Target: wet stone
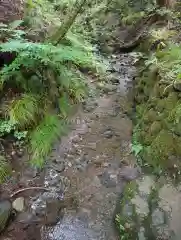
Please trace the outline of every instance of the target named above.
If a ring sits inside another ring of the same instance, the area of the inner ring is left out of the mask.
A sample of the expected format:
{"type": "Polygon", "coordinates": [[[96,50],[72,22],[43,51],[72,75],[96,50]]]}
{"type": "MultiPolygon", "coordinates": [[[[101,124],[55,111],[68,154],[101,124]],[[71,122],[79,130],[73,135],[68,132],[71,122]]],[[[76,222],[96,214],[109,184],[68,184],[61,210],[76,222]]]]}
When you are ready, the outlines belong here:
{"type": "Polygon", "coordinates": [[[59,173],[64,171],[65,169],[65,164],[63,161],[56,164],[52,164],[51,162],[51,166],[55,171],[59,172],[59,173]]]}
{"type": "Polygon", "coordinates": [[[22,212],[18,214],[16,221],[17,221],[24,224],[32,224],[30,223],[34,222],[38,221],[38,218],[35,217],[32,213],[26,212],[22,212]]]}
{"type": "Polygon", "coordinates": [[[110,139],[108,138],[112,138],[114,136],[114,132],[111,130],[106,130],[103,134],[104,137],[110,139]]]}
{"type": "Polygon", "coordinates": [[[122,168],[119,174],[119,178],[120,178],[126,181],[131,181],[139,177],[140,173],[140,169],[127,166],[126,166],[122,168]]]}
{"type": "Polygon", "coordinates": [[[155,226],[163,225],[165,222],[165,215],[163,211],[161,211],[158,207],[157,210],[156,208],[152,214],[152,225],[155,226]]]}
{"type": "Polygon", "coordinates": [[[141,227],[138,233],[138,240],[146,240],[145,233],[145,228],[143,227],[141,227]]]}
{"type": "Polygon", "coordinates": [[[104,172],[102,173],[104,174],[99,175],[99,177],[101,184],[108,188],[111,188],[116,187],[116,180],[110,177],[110,174],[106,171],[104,172]]]}

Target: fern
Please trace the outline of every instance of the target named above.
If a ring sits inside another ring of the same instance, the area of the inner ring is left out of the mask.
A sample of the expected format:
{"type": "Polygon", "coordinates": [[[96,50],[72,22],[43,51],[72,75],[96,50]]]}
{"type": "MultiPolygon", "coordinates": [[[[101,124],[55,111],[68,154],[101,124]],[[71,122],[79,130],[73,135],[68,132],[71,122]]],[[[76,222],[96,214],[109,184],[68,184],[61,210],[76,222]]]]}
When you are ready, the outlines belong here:
{"type": "Polygon", "coordinates": [[[42,167],[46,157],[48,155],[52,148],[52,144],[59,138],[61,134],[65,129],[64,130],[64,125],[56,115],[50,115],[48,114],[40,124],[32,133],[30,137],[30,145],[32,154],[32,158],[31,162],[33,166],[40,167],[38,168],[42,167]]]}
{"type": "MultiPolygon", "coordinates": [[[[56,47],[50,43],[41,43],[31,42],[23,38],[23,35],[16,37],[16,34],[7,42],[0,44],[0,51],[16,53],[16,57],[12,63],[3,67],[0,72],[0,85],[4,91],[11,85],[12,81],[18,90],[19,99],[14,99],[8,107],[8,117],[6,129],[2,129],[3,134],[10,130],[10,131],[18,140],[26,137],[30,137],[30,146],[32,157],[31,164],[41,167],[53,144],[60,135],[64,127],[64,123],[68,116],[71,104],[82,101],[87,93],[86,77],[79,70],[83,68],[92,70],[102,74],[105,70],[101,59],[97,61],[93,53],[93,50],[89,44],[84,42],[80,37],[70,32],[63,43],[56,47]],[[54,112],[58,110],[57,116],[54,112]],[[47,113],[45,117],[45,112],[47,113]]],[[[18,22],[14,24],[14,28],[21,22],[18,22]]]]}
{"type": "Polygon", "coordinates": [[[22,128],[28,127],[31,124],[36,124],[37,119],[35,118],[38,116],[39,112],[39,102],[36,96],[29,94],[23,94],[20,99],[16,100],[13,100],[9,110],[10,122],[14,123],[12,124],[17,124],[22,128]]]}

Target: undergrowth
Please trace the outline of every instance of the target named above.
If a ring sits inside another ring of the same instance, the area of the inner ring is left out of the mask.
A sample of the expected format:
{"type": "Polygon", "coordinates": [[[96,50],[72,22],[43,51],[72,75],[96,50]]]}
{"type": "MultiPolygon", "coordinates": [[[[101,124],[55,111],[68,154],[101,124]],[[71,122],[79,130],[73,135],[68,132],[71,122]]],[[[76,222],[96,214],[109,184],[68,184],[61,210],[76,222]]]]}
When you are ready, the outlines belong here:
{"type": "Polygon", "coordinates": [[[84,41],[70,32],[60,45],[55,46],[48,42],[33,42],[25,38],[27,31],[13,29],[8,26],[4,25],[3,29],[5,36],[8,32],[8,41],[1,43],[0,48],[1,53],[11,53],[16,56],[11,63],[3,66],[0,72],[0,90],[1,99],[6,98],[9,91],[13,93],[11,98],[7,99],[6,103],[1,112],[0,131],[1,138],[9,134],[14,136],[17,140],[22,139],[28,139],[29,151],[31,154],[31,162],[33,166],[42,167],[45,160],[51,149],[52,145],[65,131],[65,127],[70,108],[74,104],[83,101],[89,90],[86,80],[87,76],[81,72],[81,69],[86,69],[95,73],[97,77],[105,72],[102,62],[97,59],[94,55],[91,46],[84,44],[84,41]]]}

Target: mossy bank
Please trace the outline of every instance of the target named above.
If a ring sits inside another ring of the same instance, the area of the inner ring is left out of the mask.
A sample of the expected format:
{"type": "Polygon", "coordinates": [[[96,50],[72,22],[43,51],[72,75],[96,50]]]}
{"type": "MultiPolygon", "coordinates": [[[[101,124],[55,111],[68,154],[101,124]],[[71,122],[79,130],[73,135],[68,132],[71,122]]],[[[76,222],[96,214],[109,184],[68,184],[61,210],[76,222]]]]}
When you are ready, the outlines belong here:
{"type": "Polygon", "coordinates": [[[139,159],[142,165],[151,167],[152,172],[157,174],[164,173],[169,173],[176,178],[180,175],[181,163],[180,159],[181,155],[181,120],[180,116],[181,102],[181,93],[179,87],[180,85],[178,76],[179,72],[179,68],[180,56],[172,54],[177,50],[180,53],[181,49],[175,45],[169,45],[163,50],[157,51],[146,56],[146,60],[142,60],[138,67],[138,75],[135,80],[134,97],[136,115],[135,113],[134,125],[133,144],[135,148],[139,146],[139,159]]]}

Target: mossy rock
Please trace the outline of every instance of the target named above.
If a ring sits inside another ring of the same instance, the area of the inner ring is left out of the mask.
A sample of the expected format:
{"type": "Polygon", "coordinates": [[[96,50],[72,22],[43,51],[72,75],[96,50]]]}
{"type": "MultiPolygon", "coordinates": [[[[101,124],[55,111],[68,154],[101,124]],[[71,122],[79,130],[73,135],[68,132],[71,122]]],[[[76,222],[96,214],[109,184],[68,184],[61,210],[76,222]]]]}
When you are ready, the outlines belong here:
{"type": "Polygon", "coordinates": [[[137,94],[136,98],[135,96],[135,101],[139,104],[143,103],[147,100],[145,95],[141,94],[137,94]]]}
{"type": "Polygon", "coordinates": [[[175,140],[175,152],[176,156],[179,156],[180,158],[181,154],[181,137],[177,136],[174,136],[175,140]]]}
{"type": "Polygon", "coordinates": [[[151,89],[147,86],[145,86],[144,89],[144,93],[148,98],[150,95],[151,89]]]}
{"type": "Polygon", "coordinates": [[[165,110],[168,111],[172,111],[175,107],[176,106],[178,101],[178,97],[176,93],[175,92],[171,92],[168,96],[168,97],[164,99],[165,103],[165,110]]]}
{"type": "Polygon", "coordinates": [[[162,112],[164,110],[165,106],[165,100],[163,99],[158,99],[157,103],[156,104],[156,110],[159,110],[157,111],[162,112]]]}
{"type": "Polygon", "coordinates": [[[168,164],[168,159],[169,155],[171,155],[175,153],[175,148],[176,142],[174,138],[173,134],[166,130],[162,130],[153,141],[149,148],[147,149],[146,154],[146,158],[153,167],[157,168],[158,166],[162,166],[163,168],[167,168],[168,164]]]}
{"type": "Polygon", "coordinates": [[[172,128],[173,133],[177,135],[177,136],[181,136],[181,123],[176,123],[178,124],[175,124],[172,128]]]}
{"type": "Polygon", "coordinates": [[[168,121],[172,122],[177,123],[180,121],[181,121],[181,101],[179,100],[173,109],[169,112],[168,121]]]}
{"type": "Polygon", "coordinates": [[[160,93],[159,84],[157,84],[159,83],[155,84],[153,88],[152,95],[156,97],[160,97],[160,93]]]}
{"type": "Polygon", "coordinates": [[[150,131],[149,131],[151,135],[155,135],[154,136],[158,134],[161,130],[162,128],[162,124],[158,121],[154,121],[150,127],[150,131]]]}
{"type": "Polygon", "coordinates": [[[139,94],[143,94],[144,92],[144,87],[140,85],[137,85],[134,89],[135,92],[139,95],[139,94]]]}
{"type": "Polygon", "coordinates": [[[143,119],[145,123],[148,123],[153,122],[157,120],[157,113],[156,112],[153,108],[151,109],[144,115],[143,119]]]}

